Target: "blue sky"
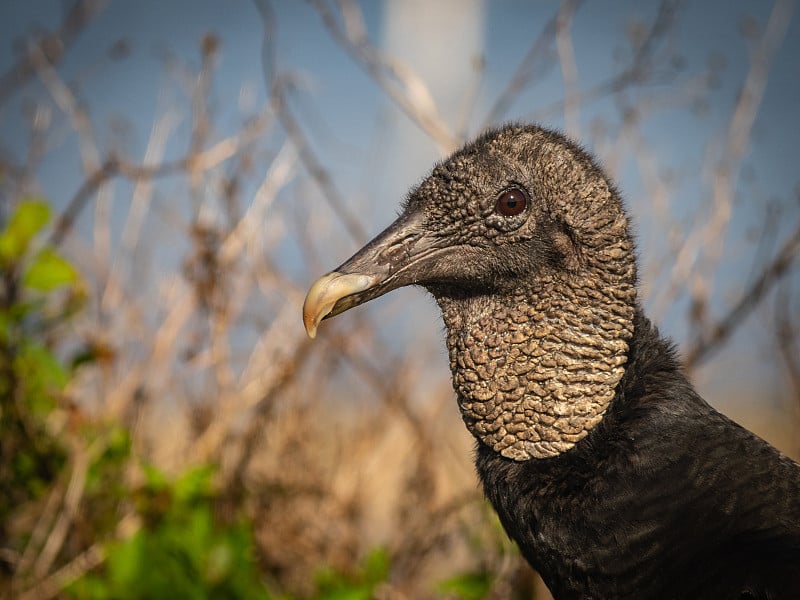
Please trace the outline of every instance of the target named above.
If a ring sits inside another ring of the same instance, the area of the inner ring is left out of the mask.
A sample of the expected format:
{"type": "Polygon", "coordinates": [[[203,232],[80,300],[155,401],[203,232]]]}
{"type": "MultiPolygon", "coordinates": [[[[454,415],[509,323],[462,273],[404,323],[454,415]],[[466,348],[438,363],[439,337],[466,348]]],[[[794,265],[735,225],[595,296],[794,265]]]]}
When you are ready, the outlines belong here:
{"type": "MultiPolygon", "coordinates": [[[[65,81],[76,83],[92,115],[95,133],[103,149],[115,144],[114,129],[126,131],[123,147],[130,160],[141,161],[153,120],[170,105],[188,104],[173,70],[165,68],[165,57],[197,67],[200,38],[210,31],[222,40],[212,99],[220,137],[240,124],[242,109],[262,106],[267,98],[262,57],[264,30],[258,4],[249,0],[111,1],[69,50],[59,70],[65,81]],[[109,59],[109,49],[121,38],[130,46],[127,58],[109,59]]],[[[615,175],[637,224],[645,265],[651,264],[668,243],[653,216],[653,206],[637,169],[634,149],[594,148],[591,133],[600,122],[612,130],[620,126],[620,101],[635,107],[670,97],[713,62],[725,65],[703,103],[684,103],[659,110],[642,122],[639,133],[662,171],[673,171],[672,215],[678,220],[694,218],[696,208],[707,200],[709,174],[701,168],[709,153],[724,139],[738,92],[750,66],[749,43],[742,34],[753,23],[763,28],[773,7],[772,2],[685,2],[673,32],[661,49],[683,67],[678,75],[619,98],[608,97],[580,107],[581,140],[608,162],[620,159],[615,175]]],[[[277,64],[282,71],[292,73],[299,86],[292,98],[294,111],[345,196],[352,201],[368,230],[377,233],[392,217],[406,189],[420,179],[438,154],[435,145],[396,111],[368,77],[331,38],[314,9],[307,2],[274,1],[277,64]]],[[[383,2],[362,2],[366,27],[375,44],[390,48],[414,68],[415,48],[439,42],[449,60],[415,66],[430,73],[432,93],[464,98],[472,87],[477,91],[467,130],[477,133],[499,92],[508,82],[531,43],[553,12],[553,4],[512,0],[473,1],[465,4],[481,22],[478,30],[467,36],[455,14],[438,22],[413,1],[391,6],[407,14],[410,30],[399,26],[383,2]],[[484,59],[482,73],[473,67],[478,54],[484,59]]],[[[774,249],[800,218],[796,143],[800,136],[800,16],[795,8],[774,61],[752,133],[752,143],[742,165],[744,176],[737,179],[734,215],[712,309],[720,313],[752,279],[752,257],[766,204],[772,203],[782,211],[771,244],[774,249]]],[[[636,22],[650,22],[658,3],[629,0],[624,2],[586,2],[575,15],[572,40],[581,88],[609,77],[631,54],[626,36],[636,22]]],[[[786,397],[779,369],[759,363],[772,351],[769,314],[755,315],[737,337],[733,346],[715,360],[717,371],[699,377],[714,384],[720,398],[734,389],[786,397]]],[[[54,108],[54,144],[37,174],[41,193],[62,208],[83,182],[76,142],[62,113],[54,108]]],[[[0,74],[13,64],[25,36],[36,29],[56,27],[66,4],[57,0],[9,1],[0,3],[0,74]]],[[[35,79],[0,108],[0,151],[22,163],[28,148],[24,110],[31,100],[47,100],[47,91],[35,79]]],[[[563,80],[557,63],[519,95],[504,118],[527,120],[563,94],[563,80]]],[[[664,329],[684,342],[686,304],[676,304],[662,314],[664,329]]],[[[356,247],[332,219],[329,229],[335,248],[324,252],[337,264],[356,247]]],[[[167,151],[177,157],[185,151],[189,127],[185,118],[167,151]]],[[[119,183],[114,202],[124,204],[131,186],[119,183]]],[[[164,195],[183,193],[169,180],[158,183],[164,195]]],[[[78,228],[89,235],[92,213],[85,211],[78,228]]],[[[310,204],[320,204],[312,185],[301,187],[310,204]]],[[[563,129],[563,114],[556,113],[545,124],[563,129]]],[[[284,254],[289,262],[298,256],[289,247],[284,254]]],[[[296,194],[288,194],[285,202],[298,202],[296,194]]],[[[269,138],[264,143],[276,147],[280,140],[269,138]]],[[[299,271],[298,279],[318,275],[299,271]]]]}
{"type": "MultiPolygon", "coordinates": [[[[153,0],[126,2],[117,0],[110,3],[69,52],[60,71],[66,80],[81,80],[82,92],[100,124],[113,115],[122,115],[135,126],[131,154],[140,153],[168,82],[162,62],[166,53],[196,65],[200,38],[210,30],[222,38],[222,54],[215,93],[219,114],[226,116],[235,115],[238,92],[245,81],[254,86],[260,103],[266,98],[260,56],[263,33],[258,7],[248,0],[221,2],[210,0],[160,2],[153,0]],[[126,39],[132,51],[126,60],[110,61],[106,53],[118,39],[126,39]]],[[[313,9],[305,2],[274,1],[273,5],[277,18],[278,60],[284,69],[299,72],[311,90],[307,101],[330,128],[338,143],[344,136],[352,147],[364,147],[386,103],[373,84],[330,38],[313,9]]],[[[742,17],[752,15],[763,25],[771,8],[771,2],[717,2],[685,3],[673,42],[689,70],[702,68],[713,52],[724,57],[726,64],[719,86],[703,119],[665,113],[648,124],[656,149],[668,158],[690,155],[694,160],[710,135],[728,119],[737,88],[748,66],[747,47],[740,33],[742,17]]],[[[774,64],[756,127],[758,152],[750,158],[776,186],[793,177],[793,149],[800,126],[796,108],[800,105],[800,81],[796,59],[800,50],[800,21],[795,13],[774,64]]],[[[552,13],[551,7],[522,1],[501,0],[484,4],[485,69],[472,127],[479,128],[496,91],[505,84],[536,33],[552,13]]],[[[626,46],[624,35],[626,24],[635,19],[648,19],[654,14],[656,2],[590,2],[581,7],[575,20],[573,40],[581,81],[585,86],[603,78],[614,68],[614,55],[626,46]]],[[[0,5],[0,70],[5,71],[15,58],[15,46],[37,27],[52,28],[59,22],[64,4],[58,0],[8,1],[0,5]]],[[[561,96],[562,89],[557,66],[539,83],[520,95],[507,116],[520,119],[535,113],[535,108],[561,96]]],[[[17,102],[0,111],[4,146],[20,152],[25,143],[17,102]]],[[[382,2],[366,2],[363,7],[369,32],[378,44],[385,32],[382,2]]],[[[606,102],[584,108],[584,123],[608,109],[606,102]]],[[[17,100],[43,93],[34,81],[17,100]]],[[[548,125],[562,126],[561,118],[553,118],[548,125]]],[[[58,188],[64,191],[66,182],[58,176],[58,188]]],[[[442,31],[443,37],[453,36],[454,32],[442,31]]],[[[453,56],[454,61],[474,58],[453,56]]]]}

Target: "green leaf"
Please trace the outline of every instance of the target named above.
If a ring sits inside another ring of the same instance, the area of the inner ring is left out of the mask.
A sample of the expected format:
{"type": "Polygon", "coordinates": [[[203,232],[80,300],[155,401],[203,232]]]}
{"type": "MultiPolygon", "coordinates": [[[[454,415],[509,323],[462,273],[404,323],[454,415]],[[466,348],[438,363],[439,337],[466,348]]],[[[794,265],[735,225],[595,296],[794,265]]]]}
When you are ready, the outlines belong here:
{"type": "Polygon", "coordinates": [[[37,255],[23,276],[23,283],[30,288],[42,291],[49,291],[64,285],[68,285],[76,282],[78,278],[77,272],[71,264],[60,256],[52,248],[44,248],[37,255]]]}
{"type": "Polygon", "coordinates": [[[166,489],[169,484],[166,477],[158,468],[153,465],[147,464],[143,464],[142,467],[144,473],[147,486],[152,492],[160,492],[166,489]]]}
{"type": "Polygon", "coordinates": [[[485,598],[491,589],[492,580],[489,574],[480,572],[462,574],[447,580],[439,584],[440,591],[453,594],[463,600],[479,600],[485,598]]]}
{"type": "Polygon", "coordinates": [[[180,503],[190,503],[213,495],[213,488],[212,484],[213,476],[215,470],[213,466],[208,465],[204,465],[189,470],[182,475],[174,484],[174,490],[176,501],[180,503]]]}
{"type": "Polygon", "coordinates": [[[54,406],[53,392],[61,389],[67,384],[68,374],[53,353],[43,345],[32,342],[21,343],[18,353],[13,362],[14,371],[19,379],[24,383],[25,398],[31,411],[38,415],[46,415],[54,406]]]}
{"type": "Polygon", "coordinates": [[[364,578],[367,583],[374,585],[386,580],[390,572],[391,560],[388,552],[382,548],[377,548],[369,553],[364,562],[364,578]]]}
{"type": "Polygon", "coordinates": [[[41,201],[33,200],[28,200],[19,203],[15,211],[4,230],[0,234],[0,259],[4,262],[10,262],[20,258],[24,255],[30,241],[50,219],[50,210],[47,204],[41,201]]]}
{"type": "Polygon", "coordinates": [[[207,555],[205,569],[203,574],[205,581],[212,585],[218,585],[229,577],[234,566],[234,552],[230,545],[224,542],[218,542],[209,549],[207,555]]]}
{"type": "Polygon", "coordinates": [[[108,557],[109,578],[114,590],[135,588],[140,579],[143,559],[148,559],[147,552],[145,534],[141,530],[126,541],[113,545],[108,557]]]}

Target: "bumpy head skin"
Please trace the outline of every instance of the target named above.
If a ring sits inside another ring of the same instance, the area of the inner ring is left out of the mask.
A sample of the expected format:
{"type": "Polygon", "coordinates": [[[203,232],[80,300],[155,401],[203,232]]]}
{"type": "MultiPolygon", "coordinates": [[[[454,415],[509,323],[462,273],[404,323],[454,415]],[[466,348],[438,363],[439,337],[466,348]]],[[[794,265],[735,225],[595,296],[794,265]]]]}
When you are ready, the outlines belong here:
{"type": "Polygon", "coordinates": [[[401,218],[325,279],[306,300],[304,314],[311,335],[320,321],[403,285],[420,284],[432,293],[442,309],[455,391],[466,426],[476,437],[502,455],[515,460],[552,457],[570,449],[602,419],[624,370],[636,301],[633,249],[620,198],[586,153],[557,134],[532,126],[510,126],[486,134],[442,162],[409,197],[401,218]]]}

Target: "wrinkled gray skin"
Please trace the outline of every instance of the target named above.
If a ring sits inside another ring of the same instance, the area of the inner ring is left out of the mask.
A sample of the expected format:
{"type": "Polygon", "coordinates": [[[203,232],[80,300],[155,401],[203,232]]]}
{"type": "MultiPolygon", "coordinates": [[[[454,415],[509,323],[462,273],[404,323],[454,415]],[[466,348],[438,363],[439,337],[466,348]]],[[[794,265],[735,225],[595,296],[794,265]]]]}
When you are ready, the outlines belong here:
{"type": "Polygon", "coordinates": [[[510,126],[487,133],[434,168],[430,176],[411,192],[400,217],[391,226],[341,266],[312,285],[304,307],[304,320],[312,338],[320,321],[403,285],[421,285],[431,292],[441,308],[446,328],[453,384],[464,421],[471,433],[500,454],[517,461],[555,456],[573,447],[602,419],[623,374],[636,304],[634,250],[619,197],[601,172],[581,150],[557,135],[534,126],[510,126]],[[517,187],[527,193],[527,207],[517,216],[503,216],[496,206],[501,193],[517,187]]]}

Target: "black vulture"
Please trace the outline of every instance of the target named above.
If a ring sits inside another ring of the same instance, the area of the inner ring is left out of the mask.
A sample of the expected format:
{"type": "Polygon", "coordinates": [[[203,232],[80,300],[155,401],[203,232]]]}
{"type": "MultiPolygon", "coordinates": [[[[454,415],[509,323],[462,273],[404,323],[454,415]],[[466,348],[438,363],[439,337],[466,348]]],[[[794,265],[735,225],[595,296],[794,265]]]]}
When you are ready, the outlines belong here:
{"type": "Polygon", "coordinates": [[[476,468],[485,491],[506,530],[557,598],[729,598],[800,599],[800,466],[708,405],[689,384],[674,350],[645,316],[637,297],[634,246],[619,192],[587,153],[559,134],[533,125],[510,125],[485,133],[436,166],[428,178],[410,193],[397,220],[346,262],[311,286],[302,314],[309,335],[314,338],[319,322],[404,285],[420,285],[432,294],[442,311],[454,389],[464,422],[477,441],[476,468]]]}

